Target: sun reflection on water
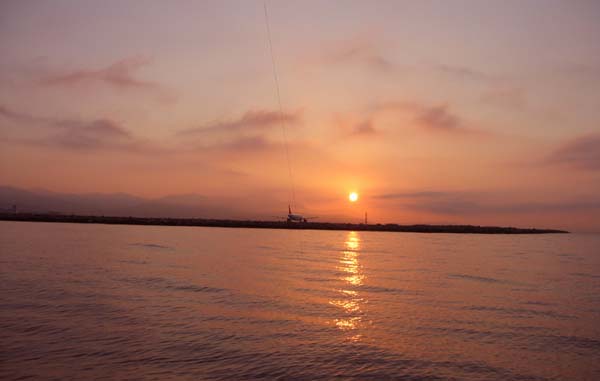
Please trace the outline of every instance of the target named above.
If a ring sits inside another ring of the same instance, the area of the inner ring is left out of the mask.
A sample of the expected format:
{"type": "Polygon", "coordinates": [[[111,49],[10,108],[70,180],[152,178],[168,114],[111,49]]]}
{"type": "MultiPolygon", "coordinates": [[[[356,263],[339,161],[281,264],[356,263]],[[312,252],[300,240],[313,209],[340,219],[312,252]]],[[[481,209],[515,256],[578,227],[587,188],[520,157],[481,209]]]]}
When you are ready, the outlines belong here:
{"type": "MultiPolygon", "coordinates": [[[[365,301],[360,296],[358,291],[353,288],[363,285],[364,279],[365,278],[361,270],[361,266],[359,262],[360,238],[357,232],[349,232],[344,243],[344,249],[339,260],[338,270],[346,274],[340,278],[347,284],[343,288],[339,290],[340,296],[334,300],[328,302],[332,305],[338,307],[343,310],[344,316],[334,320],[336,326],[340,329],[346,331],[354,330],[358,328],[362,320],[361,311],[361,306],[365,301]]],[[[355,335],[350,338],[353,340],[359,340],[361,335],[355,335]]]]}

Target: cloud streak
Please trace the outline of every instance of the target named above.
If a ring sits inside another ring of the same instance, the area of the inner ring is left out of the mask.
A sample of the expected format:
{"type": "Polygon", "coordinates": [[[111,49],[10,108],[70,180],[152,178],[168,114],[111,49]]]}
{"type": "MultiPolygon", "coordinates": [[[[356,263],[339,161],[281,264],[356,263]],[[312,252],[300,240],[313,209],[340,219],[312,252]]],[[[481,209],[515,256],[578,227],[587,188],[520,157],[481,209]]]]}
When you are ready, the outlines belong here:
{"type": "Polygon", "coordinates": [[[117,151],[127,153],[145,154],[156,153],[165,153],[170,151],[149,142],[136,138],[116,122],[109,119],[98,119],[90,121],[65,121],[61,124],[57,123],[52,132],[41,137],[15,138],[9,140],[10,142],[36,146],[61,149],[80,152],[117,151]]]}
{"type": "Polygon", "coordinates": [[[125,128],[115,121],[108,118],[101,118],[88,121],[69,119],[57,119],[41,117],[22,113],[0,105],[0,115],[20,125],[34,125],[43,129],[46,133],[41,137],[22,137],[4,138],[5,141],[22,144],[82,151],[112,150],[137,153],[164,152],[168,151],[147,141],[136,138],[125,128]]]}
{"type": "Polygon", "coordinates": [[[371,43],[354,39],[353,41],[348,41],[330,50],[325,56],[326,62],[332,64],[350,64],[362,66],[374,71],[379,72],[388,73],[396,69],[396,65],[390,60],[378,51],[378,49],[371,43]]]}
{"type": "Polygon", "coordinates": [[[397,200],[404,208],[438,215],[455,216],[508,214],[519,214],[561,213],[584,212],[591,209],[600,209],[600,199],[574,200],[566,200],[551,202],[503,202],[504,197],[499,197],[497,193],[483,192],[449,191],[416,191],[414,192],[401,192],[376,195],[373,199],[385,201],[397,200]]]}
{"type": "Polygon", "coordinates": [[[131,149],[135,141],[129,132],[115,122],[109,119],[99,119],[89,122],[68,122],[63,125],[63,130],[56,134],[48,137],[44,140],[44,144],[63,148],[81,150],[116,149],[131,149]]]}
{"type": "Polygon", "coordinates": [[[366,120],[362,122],[355,125],[352,130],[352,135],[369,136],[377,135],[378,131],[374,126],[373,122],[370,120],[366,120]]]}
{"type": "Polygon", "coordinates": [[[195,128],[180,131],[178,135],[198,135],[210,133],[234,133],[242,131],[250,132],[277,127],[283,124],[287,126],[298,124],[301,120],[301,116],[299,112],[291,113],[281,113],[276,111],[258,110],[250,110],[237,119],[226,121],[222,121],[211,123],[195,128]]]}
{"type": "Polygon", "coordinates": [[[519,87],[493,87],[493,88],[481,95],[480,100],[484,103],[506,109],[522,111],[526,108],[527,102],[527,97],[523,88],[519,87]]]}
{"type": "Polygon", "coordinates": [[[270,151],[275,148],[276,144],[267,139],[265,136],[257,135],[258,136],[242,137],[225,142],[221,142],[205,147],[210,150],[214,150],[224,152],[242,152],[246,153],[251,152],[261,152],[270,151]]]}
{"type": "Polygon", "coordinates": [[[130,57],[116,62],[106,67],[94,70],[78,70],[66,74],[50,76],[42,80],[42,84],[50,86],[74,85],[92,83],[103,83],[119,89],[159,89],[160,86],[154,82],[142,80],[135,77],[135,73],[150,63],[150,60],[140,57],[130,57]]]}
{"type": "Polygon", "coordinates": [[[0,104],[0,117],[2,117],[16,123],[33,124],[37,125],[41,124],[44,125],[53,124],[54,122],[52,119],[39,117],[24,113],[16,111],[0,104]]]}
{"type": "Polygon", "coordinates": [[[376,195],[373,197],[376,199],[405,199],[420,198],[441,197],[449,195],[449,192],[431,191],[420,191],[416,192],[407,192],[391,193],[376,195]]]}
{"type": "MultiPolygon", "coordinates": [[[[280,142],[270,140],[265,133],[266,129],[277,126],[283,121],[294,125],[300,121],[300,113],[281,114],[277,112],[263,111],[249,111],[237,120],[204,126],[197,131],[183,131],[183,135],[196,135],[203,137],[202,133],[217,132],[226,132],[226,137],[211,136],[209,140],[201,139],[176,143],[174,147],[170,148],[136,137],[121,124],[109,118],[101,118],[89,120],[63,119],[48,118],[22,113],[0,105],[0,116],[12,121],[22,126],[34,126],[41,128],[42,136],[31,137],[24,129],[14,130],[21,132],[15,137],[2,139],[6,142],[83,152],[90,151],[118,151],[141,154],[168,153],[214,153],[230,155],[247,154],[261,154],[283,149],[280,142]]],[[[297,146],[308,147],[307,143],[291,144],[291,148],[297,146]]]]}
{"type": "Polygon", "coordinates": [[[457,114],[447,104],[437,105],[428,105],[416,102],[400,101],[393,101],[379,103],[371,106],[370,110],[372,114],[389,113],[398,113],[408,115],[412,118],[414,125],[422,130],[430,132],[440,132],[456,134],[466,134],[481,133],[482,131],[472,128],[457,114]]]}
{"type": "Polygon", "coordinates": [[[464,66],[453,65],[443,64],[434,65],[434,69],[444,74],[455,78],[461,80],[471,80],[471,81],[488,83],[497,81],[499,78],[479,70],[464,66]]]}
{"type": "MultiPolygon", "coordinates": [[[[284,147],[282,141],[275,139],[270,139],[266,134],[257,134],[253,135],[237,137],[225,140],[212,142],[204,144],[197,145],[191,151],[196,152],[200,152],[212,155],[214,154],[223,155],[241,155],[248,157],[255,155],[269,154],[273,153],[282,159],[284,152],[284,147]]],[[[306,153],[307,151],[314,152],[318,148],[314,145],[307,141],[297,141],[295,142],[288,142],[288,148],[290,151],[301,150],[306,153]]]]}
{"type": "Polygon", "coordinates": [[[440,200],[432,203],[415,204],[411,205],[412,209],[443,215],[483,215],[514,214],[521,215],[547,213],[563,213],[584,212],[593,209],[600,209],[600,200],[594,201],[581,201],[552,202],[544,203],[540,202],[520,203],[488,203],[484,201],[456,200],[440,200]]]}
{"type": "Polygon", "coordinates": [[[580,137],[565,143],[551,154],[547,159],[546,162],[550,164],[559,164],[568,166],[576,169],[591,170],[595,171],[600,170],[600,134],[594,134],[580,137]]]}
{"type": "Polygon", "coordinates": [[[415,119],[419,125],[427,129],[442,131],[454,131],[463,130],[461,118],[449,111],[448,105],[443,105],[441,106],[427,107],[417,111],[415,119]]]}

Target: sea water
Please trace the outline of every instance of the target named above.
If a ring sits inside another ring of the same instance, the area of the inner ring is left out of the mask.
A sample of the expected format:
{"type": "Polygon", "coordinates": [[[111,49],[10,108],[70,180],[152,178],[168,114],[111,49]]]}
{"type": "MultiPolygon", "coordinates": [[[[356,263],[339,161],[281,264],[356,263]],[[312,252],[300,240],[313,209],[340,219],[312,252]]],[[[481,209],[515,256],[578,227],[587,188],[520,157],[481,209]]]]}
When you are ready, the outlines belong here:
{"type": "Polygon", "coordinates": [[[487,235],[278,230],[10,222],[0,222],[0,379],[261,380],[600,380],[600,235],[589,234],[531,235],[487,235]]]}

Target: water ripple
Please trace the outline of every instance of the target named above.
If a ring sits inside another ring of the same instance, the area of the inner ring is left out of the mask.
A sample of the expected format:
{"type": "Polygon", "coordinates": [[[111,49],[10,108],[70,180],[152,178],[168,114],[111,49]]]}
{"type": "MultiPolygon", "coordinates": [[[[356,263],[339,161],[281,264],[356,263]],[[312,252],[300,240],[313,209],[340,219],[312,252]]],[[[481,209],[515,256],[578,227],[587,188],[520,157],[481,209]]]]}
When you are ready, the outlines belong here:
{"type": "Polygon", "coordinates": [[[451,235],[387,234],[363,232],[310,232],[228,229],[38,224],[34,235],[29,224],[2,224],[0,231],[0,379],[265,380],[600,380],[600,347],[598,283],[600,264],[596,255],[600,242],[588,237],[499,237],[451,235]]]}

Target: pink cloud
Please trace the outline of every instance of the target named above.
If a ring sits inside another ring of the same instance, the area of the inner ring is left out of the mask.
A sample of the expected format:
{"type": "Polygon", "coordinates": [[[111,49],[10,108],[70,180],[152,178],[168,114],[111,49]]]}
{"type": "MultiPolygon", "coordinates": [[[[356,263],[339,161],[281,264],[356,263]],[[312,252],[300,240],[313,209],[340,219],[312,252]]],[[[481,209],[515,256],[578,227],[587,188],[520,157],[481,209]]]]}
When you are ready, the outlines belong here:
{"type": "Polygon", "coordinates": [[[419,124],[425,128],[434,130],[447,131],[458,130],[462,128],[462,121],[458,116],[449,111],[448,105],[443,105],[441,106],[437,106],[425,108],[418,111],[415,119],[419,124]]]}
{"type": "Polygon", "coordinates": [[[294,125],[300,122],[301,116],[299,112],[291,113],[281,113],[276,111],[256,110],[250,110],[245,113],[239,118],[228,121],[223,121],[211,123],[195,128],[185,130],[180,132],[181,135],[195,134],[212,133],[217,132],[228,133],[240,131],[253,131],[275,127],[279,127],[282,123],[286,125],[294,125]]]}
{"type": "Polygon", "coordinates": [[[516,87],[494,87],[483,94],[480,99],[483,103],[507,109],[519,110],[523,110],[527,104],[526,93],[522,88],[516,87]]]}
{"type": "Polygon", "coordinates": [[[389,72],[396,69],[396,65],[379,51],[375,45],[367,41],[356,39],[336,44],[336,46],[329,48],[324,57],[326,63],[337,64],[346,64],[361,65],[372,70],[380,72],[389,72]]]}
{"type": "Polygon", "coordinates": [[[375,128],[372,121],[370,120],[366,120],[354,126],[352,133],[354,135],[374,135],[378,134],[378,132],[375,128]]]}
{"type": "Polygon", "coordinates": [[[499,78],[495,76],[491,75],[480,70],[474,69],[470,67],[457,65],[442,64],[434,65],[434,69],[442,73],[455,78],[459,80],[469,80],[479,82],[488,83],[497,81],[499,78]]]}
{"type": "Polygon", "coordinates": [[[51,75],[42,80],[42,84],[50,86],[68,86],[82,84],[87,84],[102,83],[120,89],[147,89],[156,90],[161,89],[159,85],[153,82],[143,80],[136,78],[135,73],[145,66],[149,64],[151,60],[141,57],[131,57],[116,62],[104,68],[87,70],[78,70],[66,74],[56,75],[51,75]]]}
{"type": "Polygon", "coordinates": [[[87,150],[91,149],[112,148],[126,148],[126,146],[130,148],[134,140],[130,133],[114,121],[107,119],[99,119],[88,122],[74,122],[64,123],[64,130],[45,139],[45,144],[58,146],[73,149],[82,149],[87,150]]]}
{"type": "Polygon", "coordinates": [[[16,123],[33,124],[52,124],[52,119],[44,118],[16,111],[0,104],[0,116],[4,118],[12,121],[16,123]]]}
{"type": "Polygon", "coordinates": [[[592,170],[600,170],[600,134],[594,134],[580,137],[567,142],[554,151],[547,159],[547,163],[564,165],[579,169],[592,170]]]}
{"type": "Polygon", "coordinates": [[[272,142],[263,136],[253,136],[249,137],[243,137],[232,140],[224,143],[220,143],[212,146],[211,148],[223,151],[246,152],[270,151],[276,147],[276,145],[278,149],[282,144],[277,144],[272,142]]]}
{"type": "Polygon", "coordinates": [[[376,104],[370,107],[370,112],[374,115],[380,113],[393,112],[408,115],[412,118],[415,126],[425,131],[436,132],[443,132],[457,134],[471,134],[476,133],[481,134],[481,131],[470,126],[456,113],[447,104],[437,105],[429,105],[408,101],[392,101],[390,102],[384,102],[376,104]]]}
{"type": "Polygon", "coordinates": [[[120,150],[125,152],[146,153],[167,152],[167,150],[147,141],[136,138],[126,129],[118,123],[108,118],[102,118],[89,121],[70,119],[58,119],[41,117],[22,113],[0,105],[0,116],[18,123],[20,127],[35,126],[45,132],[44,136],[30,137],[26,128],[14,129],[20,132],[11,138],[4,138],[5,141],[20,144],[62,148],[81,151],[98,150],[120,150]]]}

